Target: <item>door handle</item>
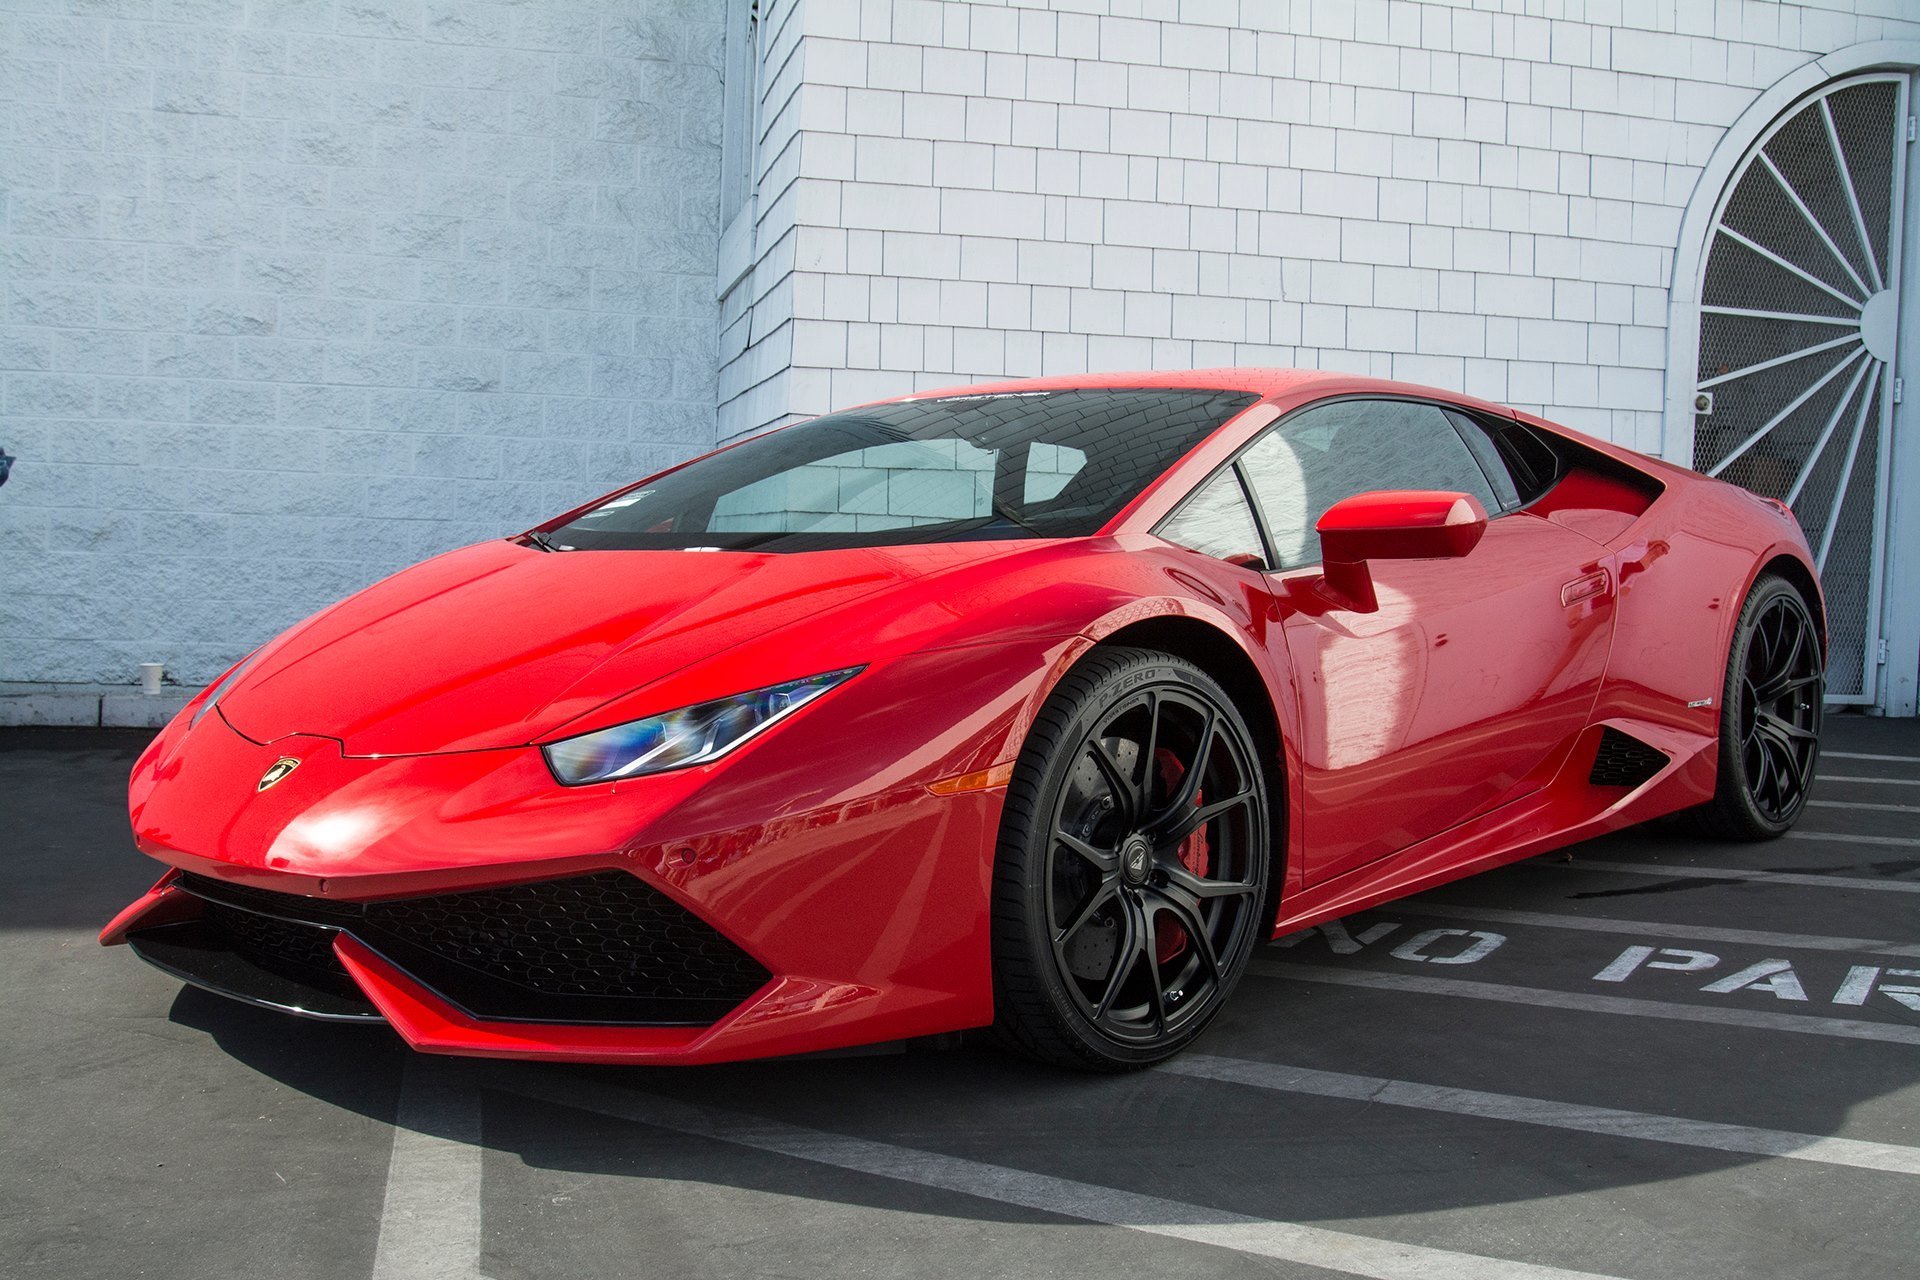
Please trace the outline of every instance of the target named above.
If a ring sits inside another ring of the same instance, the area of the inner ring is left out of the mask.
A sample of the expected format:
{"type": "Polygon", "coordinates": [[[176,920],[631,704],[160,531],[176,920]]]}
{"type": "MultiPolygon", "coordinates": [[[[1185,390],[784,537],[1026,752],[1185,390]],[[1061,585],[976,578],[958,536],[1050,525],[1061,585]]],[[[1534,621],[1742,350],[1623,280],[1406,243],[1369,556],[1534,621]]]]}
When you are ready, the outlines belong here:
{"type": "Polygon", "coordinates": [[[1609,592],[1610,576],[1607,570],[1603,568],[1576,578],[1564,584],[1561,590],[1561,598],[1564,607],[1571,607],[1577,604],[1605,596],[1609,592]]]}

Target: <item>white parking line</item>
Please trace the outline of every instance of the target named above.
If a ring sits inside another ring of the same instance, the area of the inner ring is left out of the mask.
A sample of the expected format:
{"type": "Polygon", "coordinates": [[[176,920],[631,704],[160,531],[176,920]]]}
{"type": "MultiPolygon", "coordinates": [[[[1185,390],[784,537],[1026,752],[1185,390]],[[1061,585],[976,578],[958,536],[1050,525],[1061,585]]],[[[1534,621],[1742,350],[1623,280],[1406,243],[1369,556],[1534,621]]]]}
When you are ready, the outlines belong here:
{"type": "Polygon", "coordinates": [[[1781,838],[1787,841],[1799,841],[1810,840],[1880,846],[1920,848],[1920,839],[1904,837],[1847,834],[1843,833],[1797,829],[1781,838]]]}
{"type": "Polygon", "coordinates": [[[1591,1012],[1736,1026],[1849,1039],[1920,1045],[1920,1027],[1732,1008],[1696,1006],[1672,1002],[1568,992],[1496,983],[1256,960],[1248,971],[1261,976],[1591,1012]]]}
{"type": "Polygon", "coordinates": [[[1578,871],[1608,871],[1636,875],[1689,879],[1705,879],[1784,884],[1830,888],[1920,893],[1920,881],[1910,881],[1809,873],[1790,873],[1716,867],[1675,866],[1590,858],[1575,862],[1552,861],[1534,864],[1578,871]]]}
{"type": "Polygon", "coordinates": [[[481,1141],[479,1093],[450,1064],[428,1061],[410,1054],[403,1071],[387,1182],[372,1275],[374,1280],[478,1280],[481,1242],[481,1141]]]}
{"type": "Polygon", "coordinates": [[[653,1095],[605,1086],[587,1078],[544,1073],[515,1075],[495,1081],[496,1087],[561,1106],[824,1165],[1148,1234],[1222,1247],[1246,1254],[1385,1280],[1595,1280],[1590,1273],[1404,1243],[1268,1219],[896,1145],[801,1127],[742,1113],[683,1103],[653,1095]]]}
{"type": "Polygon", "coordinates": [[[1384,904],[1377,910],[1441,918],[1451,918],[1623,935],[1720,942],[1795,949],[1874,954],[1905,958],[1920,957],[1920,943],[1901,943],[1879,940],[1748,930],[1477,907],[1466,907],[1415,899],[1384,904]]]}
{"type": "Polygon", "coordinates": [[[1277,1091],[1382,1104],[1648,1141],[1920,1176],[1920,1147],[1806,1134],[1533,1098],[1235,1059],[1188,1052],[1156,1068],[1161,1072],[1277,1091]]]}
{"type": "Polygon", "coordinates": [[[1861,811],[1920,813],[1920,806],[1883,803],[1866,803],[1847,801],[1817,800],[1807,800],[1808,807],[1817,807],[1861,811]]]}
{"type": "Polygon", "coordinates": [[[1920,786],[1920,779],[1894,778],[1887,778],[1847,775],[1820,775],[1818,781],[1835,783],[1858,783],[1890,785],[1920,786]]]}
{"type": "Polygon", "coordinates": [[[1920,756],[1884,754],[1858,753],[1822,750],[1819,757],[1823,759],[1842,759],[1887,762],[1911,763],[1920,764],[1920,756]]]}

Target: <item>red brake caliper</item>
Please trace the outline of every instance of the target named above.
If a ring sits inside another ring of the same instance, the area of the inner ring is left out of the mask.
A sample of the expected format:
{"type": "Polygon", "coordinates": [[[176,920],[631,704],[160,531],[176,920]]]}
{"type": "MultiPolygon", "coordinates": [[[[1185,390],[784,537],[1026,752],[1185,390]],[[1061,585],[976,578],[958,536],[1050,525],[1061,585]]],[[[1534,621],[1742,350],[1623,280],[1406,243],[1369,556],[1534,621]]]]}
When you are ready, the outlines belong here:
{"type": "MultiPolygon", "coordinates": [[[[1184,951],[1188,938],[1184,928],[1164,914],[1155,916],[1156,964],[1165,965],[1184,951]]],[[[1179,858],[1188,871],[1199,877],[1206,877],[1211,856],[1204,826],[1187,838],[1180,847],[1179,858]]],[[[1172,751],[1165,748],[1156,748],[1155,763],[1167,794],[1173,794],[1184,774],[1184,768],[1172,751]]],[[[1204,804],[1204,796],[1196,794],[1195,805],[1204,804]]]]}

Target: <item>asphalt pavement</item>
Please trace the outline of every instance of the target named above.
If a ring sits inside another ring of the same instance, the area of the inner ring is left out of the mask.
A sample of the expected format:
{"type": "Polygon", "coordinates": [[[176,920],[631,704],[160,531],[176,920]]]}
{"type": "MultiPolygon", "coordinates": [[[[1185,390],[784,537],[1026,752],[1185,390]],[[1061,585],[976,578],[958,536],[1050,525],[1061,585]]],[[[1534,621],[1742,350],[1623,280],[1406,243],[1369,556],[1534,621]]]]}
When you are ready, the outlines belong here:
{"type": "Polygon", "coordinates": [[[157,872],[129,847],[122,793],[141,735],[110,731],[0,730],[0,1273],[8,1276],[433,1280],[741,1276],[1365,1276],[1513,1280],[1559,1277],[1920,1277],[1920,722],[1831,717],[1815,802],[1792,837],[1762,845],[1716,845],[1665,827],[1637,828],[1389,905],[1263,948],[1228,1010],[1193,1051],[1163,1069],[1115,1079],[1061,1074],[987,1046],[694,1069],[566,1068],[416,1057],[385,1029],[304,1023],[192,991],[94,936],[157,872]]]}

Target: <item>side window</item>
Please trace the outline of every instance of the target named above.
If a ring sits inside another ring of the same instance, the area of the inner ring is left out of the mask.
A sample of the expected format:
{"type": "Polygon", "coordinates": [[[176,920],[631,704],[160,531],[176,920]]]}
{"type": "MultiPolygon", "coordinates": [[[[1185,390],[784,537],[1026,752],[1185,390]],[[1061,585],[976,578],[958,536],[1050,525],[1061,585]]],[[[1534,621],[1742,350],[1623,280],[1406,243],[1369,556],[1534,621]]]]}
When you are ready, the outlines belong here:
{"type": "Polygon", "coordinates": [[[1498,483],[1502,471],[1511,480],[1516,494],[1516,506],[1529,504],[1551,489],[1560,477],[1561,465],[1559,456],[1533,429],[1521,423],[1489,424],[1457,415],[1463,424],[1470,442],[1479,439],[1489,441],[1496,460],[1486,468],[1498,483]]]}
{"type": "Polygon", "coordinates": [[[1443,411],[1435,406],[1399,401],[1349,400],[1309,409],[1278,424],[1242,455],[1241,463],[1267,522],[1278,570],[1318,563],[1321,557],[1315,524],[1335,502],[1364,491],[1418,489],[1472,493],[1491,512],[1502,508],[1479,463],[1443,411]]]}
{"type": "Polygon", "coordinates": [[[1490,482],[1499,501],[1499,508],[1489,507],[1489,511],[1512,510],[1521,504],[1513,474],[1495,443],[1492,432],[1473,417],[1453,410],[1445,410],[1446,414],[1460,432],[1490,482]]]}
{"type": "Polygon", "coordinates": [[[1195,491],[1187,501],[1157,532],[1168,541],[1208,555],[1224,559],[1237,556],[1252,556],[1264,562],[1265,554],[1255,522],[1233,468],[1228,466],[1195,491]]]}

